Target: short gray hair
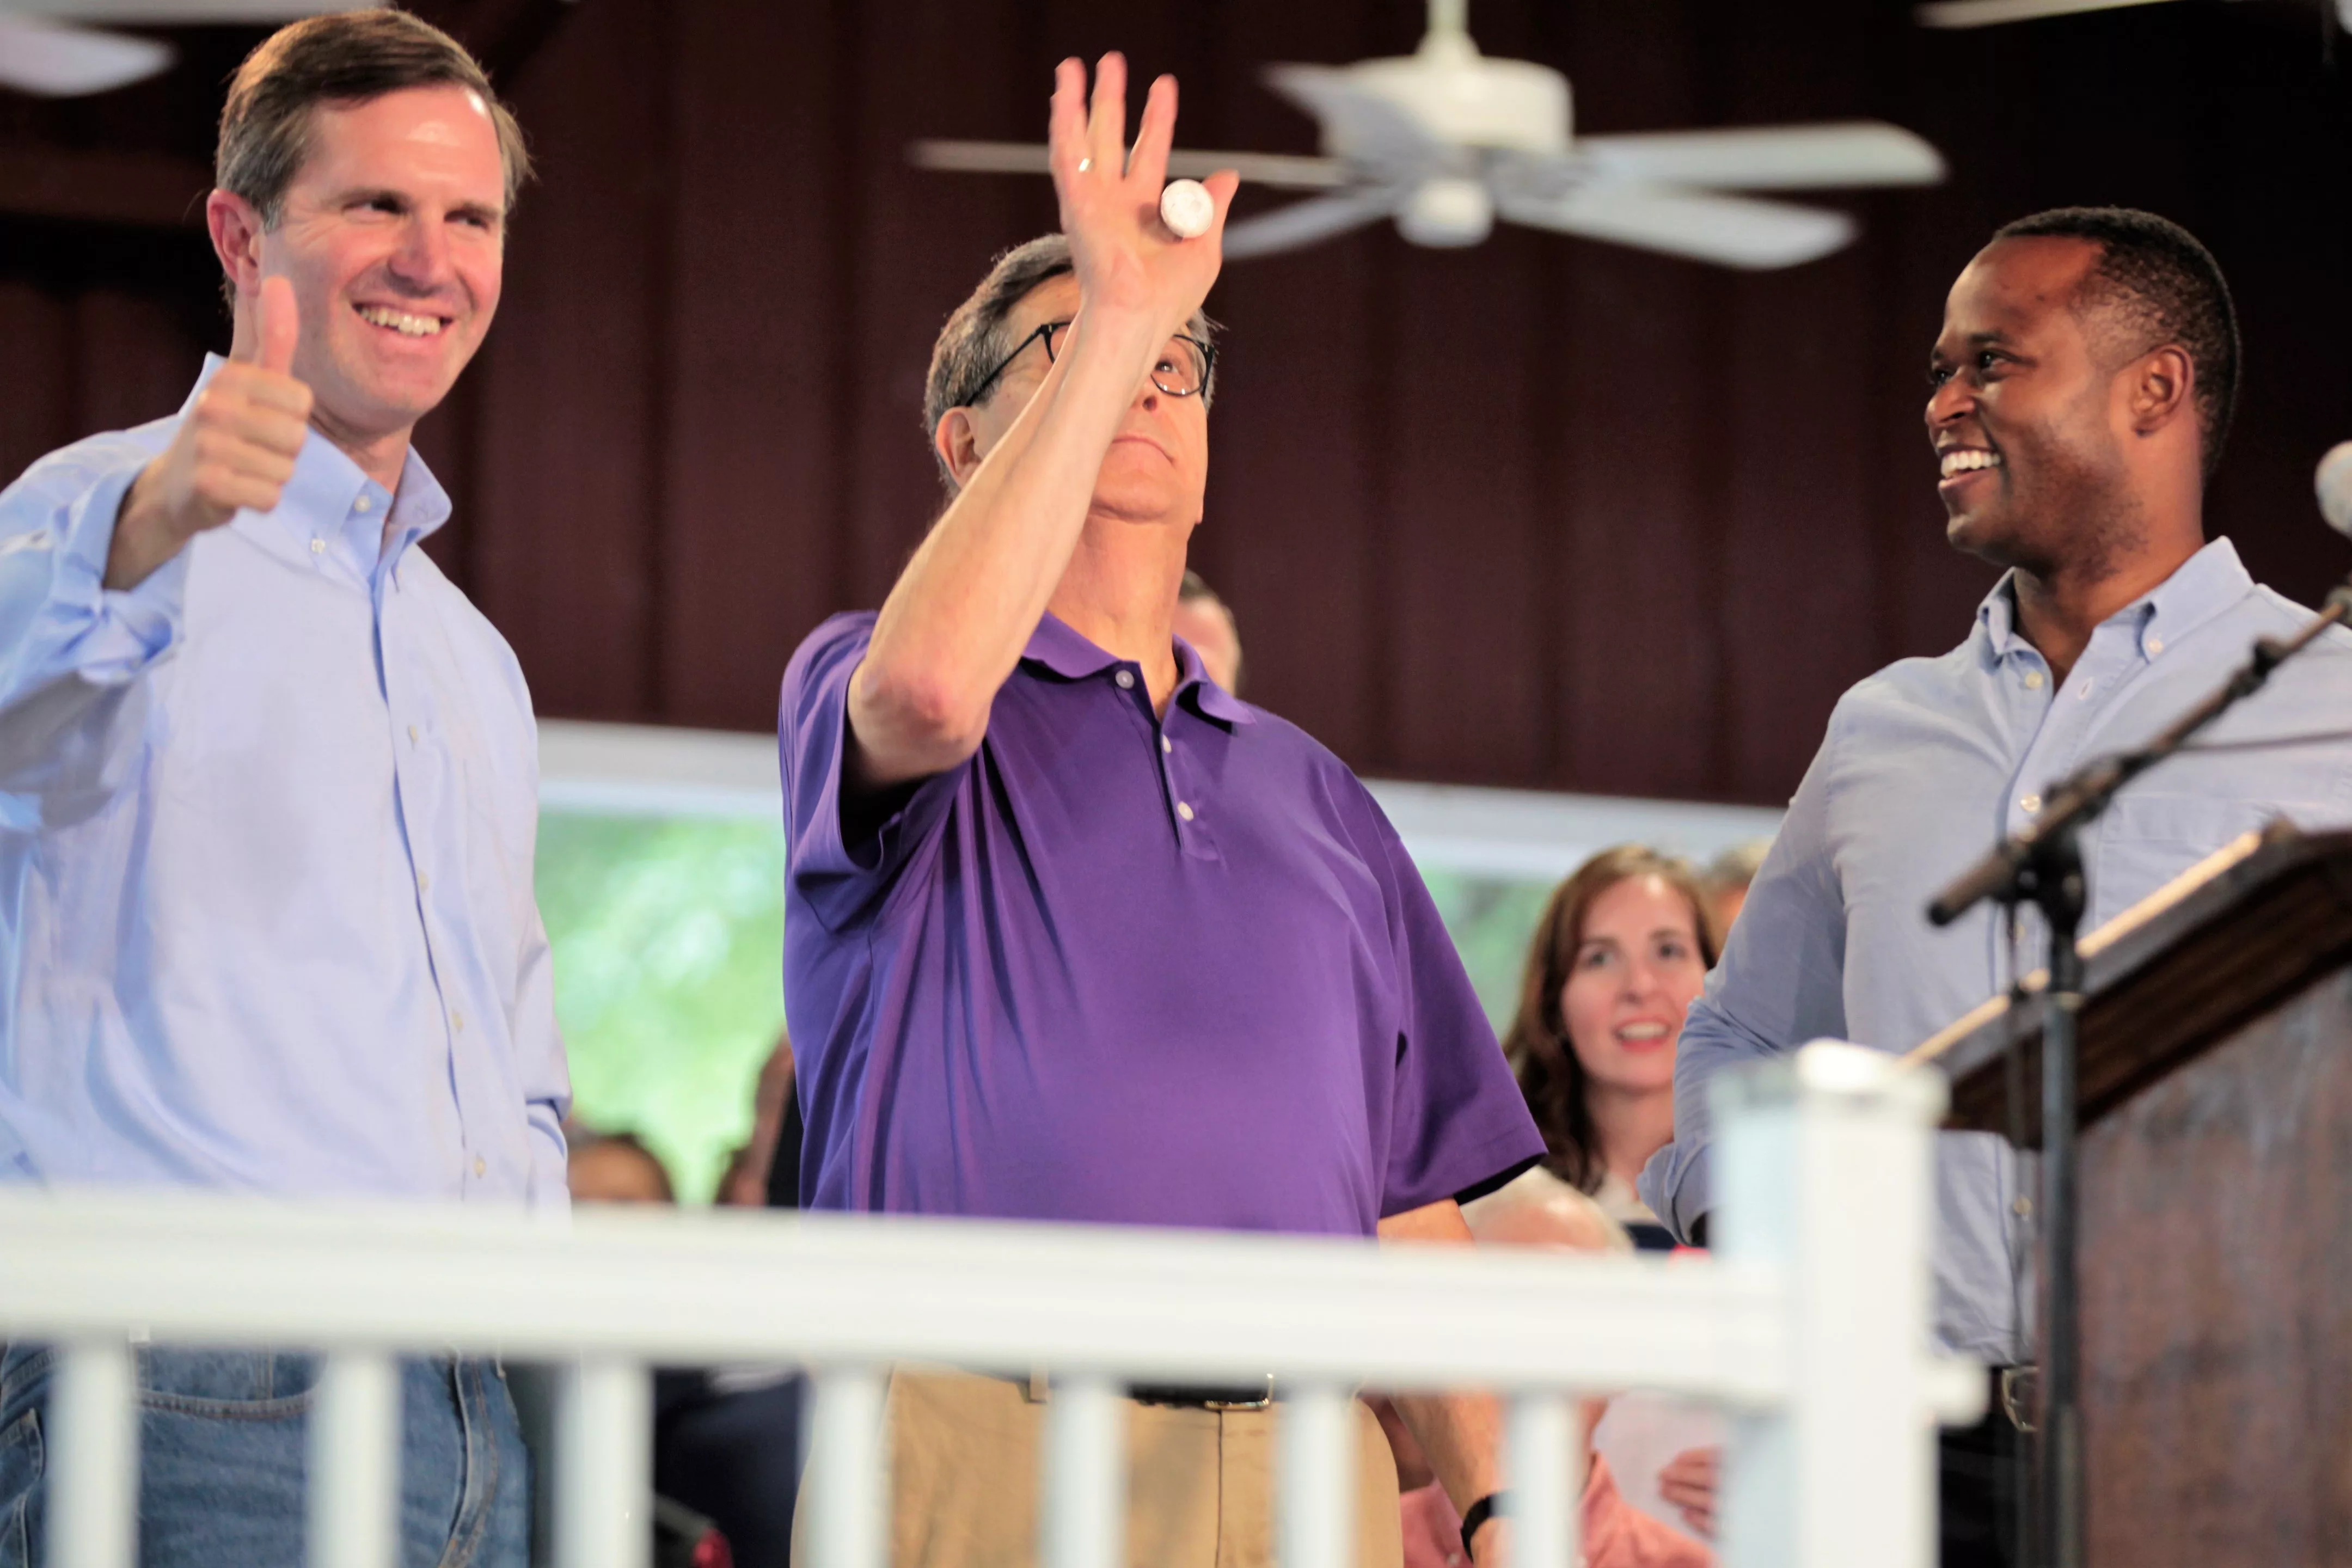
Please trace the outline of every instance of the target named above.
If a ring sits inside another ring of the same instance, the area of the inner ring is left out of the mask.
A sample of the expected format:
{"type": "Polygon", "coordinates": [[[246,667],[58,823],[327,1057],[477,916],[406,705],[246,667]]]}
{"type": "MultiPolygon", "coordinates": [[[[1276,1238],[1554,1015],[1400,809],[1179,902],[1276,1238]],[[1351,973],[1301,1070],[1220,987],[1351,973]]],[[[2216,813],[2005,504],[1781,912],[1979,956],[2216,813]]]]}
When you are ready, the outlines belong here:
{"type": "MultiPolygon", "coordinates": [[[[927,439],[934,437],[940,420],[953,408],[969,405],[982,390],[981,384],[1012,349],[1004,325],[1015,306],[1045,281],[1075,271],[1068,241],[1060,232],[1039,237],[1000,254],[979,286],[949,317],[936,342],[928,374],[923,410],[923,428],[927,439]]],[[[1195,310],[1186,330],[1204,344],[1213,344],[1216,325],[1203,311],[1195,310]]],[[[1204,409],[1213,401],[1214,387],[1214,364],[1201,394],[1204,409]]],[[[941,458],[942,474],[952,489],[953,478],[941,458]]]]}

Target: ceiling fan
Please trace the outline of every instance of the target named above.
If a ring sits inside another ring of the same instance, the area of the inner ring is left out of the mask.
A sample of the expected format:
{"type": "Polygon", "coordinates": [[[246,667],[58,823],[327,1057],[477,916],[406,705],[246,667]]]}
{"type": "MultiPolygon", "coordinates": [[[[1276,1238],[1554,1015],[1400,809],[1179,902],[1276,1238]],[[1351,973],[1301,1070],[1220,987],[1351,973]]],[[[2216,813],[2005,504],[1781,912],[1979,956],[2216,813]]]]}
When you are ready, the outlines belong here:
{"type": "MultiPolygon", "coordinates": [[[[1965,28],[2163,3],[2169,0],[1930,0],[1917,6],[1914,16],[1922,26],[1941,28],[1965,28]]],[[[2331,0],[2339,25],[2352,30],[2352,0],[2331,0]]]]}
{"type": "MultiPolygon", "coordinates": [[[[1573,138],[1570,83],[1543,64],[1481,56],[1466,32],[1466,0],[1430,0],[1428,30],[1414,55],[1339,66],[1274,65],[1266,81],[1320,123],[1322,156],[1180,152],[1171,157],[1171,174],[1198,176],[1233,167],[1249,183],[1319,194],[1227,226],[1223,254],[1242,258],[1296,248],[1387,218],[1416,245],[1463,247],[1486,239],[1496,219],[1753,270],[1800,265],[1843,247],[1858,231],[1847,214],[1727,192],[1936,184],[1946,171],[1937,150],[1910,132],[1876,121],[1573,138]]],[[[909,148],[914,162],[926,168],[1000,173],[1046,173],[1046,149],[1024,143],[927,141],[909,148]]]]}
{"type": "Polygon", "coordinates": [[[117,23],[154,26],[276,23],[331,10],[380,4],[381,0],[0,0],[0,87],[45,97],[76,97],[106,91],[164,71],[177,57],[173,46],[162,40],[106,31],[89,24],[117,23]]]}

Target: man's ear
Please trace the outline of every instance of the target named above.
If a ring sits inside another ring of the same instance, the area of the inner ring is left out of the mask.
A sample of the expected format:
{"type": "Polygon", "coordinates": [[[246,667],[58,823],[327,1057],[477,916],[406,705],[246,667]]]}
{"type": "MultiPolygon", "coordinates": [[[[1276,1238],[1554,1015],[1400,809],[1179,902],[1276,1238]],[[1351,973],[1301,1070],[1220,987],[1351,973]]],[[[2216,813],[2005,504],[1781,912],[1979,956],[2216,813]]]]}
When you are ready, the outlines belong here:
{"type": "Polygon", "coordinates": [[[258,289],[261,274],[259,248],[265,227],[258,211],[243,197],[217,187],[207,196],[205,215],[212,243],[223,270],[239,295],[250,298],[258,289]]]}
{"type": "Polygon", "coordinates": [[[2134,430],[2142,435],[2154,435],[2179,418],[2192,415],[2195,371],[2192,357],[2180,346],[2167,344],[2144,354],[2130,366],[2129,404],[2134,430]]]}
{"type": "Polygon", "coordinates": [[[970,409],[959,406],[944,414],[934,431],[935,450],[950,474],[959,491],[967,485],[986,455],[981,445],[981,433],[970,409]]]}

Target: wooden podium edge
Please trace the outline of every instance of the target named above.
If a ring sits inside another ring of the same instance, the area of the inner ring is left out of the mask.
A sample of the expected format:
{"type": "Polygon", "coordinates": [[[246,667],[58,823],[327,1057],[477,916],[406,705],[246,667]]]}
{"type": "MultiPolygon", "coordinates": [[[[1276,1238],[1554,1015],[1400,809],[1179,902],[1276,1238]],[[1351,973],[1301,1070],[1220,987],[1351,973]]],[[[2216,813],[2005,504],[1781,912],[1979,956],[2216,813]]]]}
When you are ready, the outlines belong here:
{"type": "MultiPolygon", "coordinates": [[[[2080,1024],[2078,1126],[2088,1126],[2213,1043],[2352,959],[2352,832],[2306,836],[2283,818],[2227,846],[2084,939],[2087,999],[2080,1024]]],[[[2035,972],[2021,1004],[2008,994],[1990,998],[1905,1056],[1907,1064],[1936,1067],[1952,1085],[1947,1128],[2003,1133],[2026,1149],[2041,1142],[2041,972],[2035,972]],[[2013,1045],[2022,1092],[2010,1104],[2006,1057],[2013,1045]]]]}

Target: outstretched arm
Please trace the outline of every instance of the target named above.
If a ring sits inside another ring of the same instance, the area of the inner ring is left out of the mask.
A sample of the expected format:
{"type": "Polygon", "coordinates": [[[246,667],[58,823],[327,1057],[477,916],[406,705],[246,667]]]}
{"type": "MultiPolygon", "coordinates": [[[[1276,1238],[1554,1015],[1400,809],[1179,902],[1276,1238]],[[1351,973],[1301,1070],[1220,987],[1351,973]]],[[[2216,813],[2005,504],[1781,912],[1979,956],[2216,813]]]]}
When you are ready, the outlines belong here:
{"type": "Polygon", "coordinates": [[[978,751],[992,703],[1046,608],[1079,540],[1100,468],[1126,410],[1160,348],[1199,309],[1218,272],[1223,223],[1238,179],[1227,173],[1209,180],[1217,215],[1208,234],[1178,241],[1157,216],[1176,113],[1176,82],[1166,76],[1153,83],[1131,159],[1125,149],[1125,61],[1115,52],[1101,59],[1089,108],[1083,64],[1066,59],[1057,69],[1051,120],[1051,165],[1082,301],[1076,322],[1034,398],[964,484],[884,602],[866,658],[851,681],[847,712],[856,744],[848,776],[867,793],[946,771],[978,751]]]}

